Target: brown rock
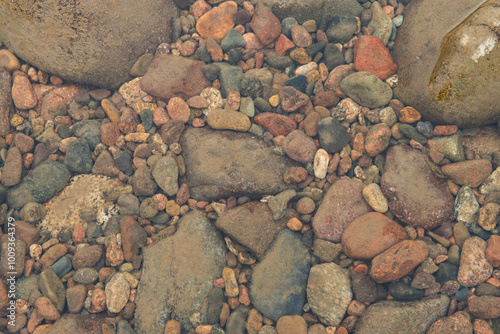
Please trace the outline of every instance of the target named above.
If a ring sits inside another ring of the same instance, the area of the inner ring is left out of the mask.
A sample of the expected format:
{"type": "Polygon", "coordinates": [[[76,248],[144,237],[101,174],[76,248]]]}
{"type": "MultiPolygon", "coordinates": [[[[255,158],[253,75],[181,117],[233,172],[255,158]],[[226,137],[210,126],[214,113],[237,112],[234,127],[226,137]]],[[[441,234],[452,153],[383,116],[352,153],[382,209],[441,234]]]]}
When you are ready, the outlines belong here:
{"type": "Polygon", "coordinates": [[[126,261],[131,262],[134,256],[139,254],[140,249],[146,245],[147,235],[145,231],[141,226],[133,217],[130,216],[125,219],[121,225],[122,244],[124,256],[126,261]]]}
{"type": "Polygon", "coordinates": [[[304,120],[300,123],[299,128],[300,129],[304,131],[308,136],[313,137],[317,135],[317,128],[318,122],[321,118],[320,114],[316,111],[308,113],[304,120]]]}
{"type": "Polygon", "coordinates": [[[496,227],[500,220],[500,204],[495,203],[491,202],[484,205],[479,209],[478,224],[484,229],[488,231],[492,231],[496,227]]]}
{"type": "Polygon", "coordinates": [[[66,299],[68,307],[68,311],[71,313],[79,313],[83,309],[85,300],[87,296],[87,290],[84,285],[75,285],[66,289],[66,299]]]}
{"type": "Polygon", "coordinates": [[[24,221],[16,221],[14,225],[15,225],[15,230],[16,238],[17,238],[25,242],[28,250],[30,246],[38,241],[40,237],[40,230],[34,225],[24,221]]]}
{"type": "Polygon", "coordinates": [[[286,334],[290,333],[299,334],[307,334],[307,324],[303,317],[296,315],[292,315],[290,316],[284,316],[280,318],[277,322],[276,327],[278,334],[286,334]]]}
{"type": "Polygon", "coordinates": [[[397,280],[407,274],[426,259],[430,248],[422,241],[404,240],[393,246],[381,254],[375,257],[372,261],[372,266],[370,270],[370,275],[375,282],[380,283],[385,283],[397,280]]]}
{"type": "Polygon", "coordinates": [[[339,98],[334,92],[330,91],[323,91],[325,92],[320,92],[315,95],[314,100],[314,105],[317,106],[322,106],[328,108],[334,106],[339,102],[339,98]]]}
{"type": "Polygon", "coordinates": [[[500,265],[500,236],[495,235],[491,235],[487,242],[487,247],[485,253],[487,259],[490,264],[495,267],[499,267],[500,265]]]}
{"type": "Polygon", "coordinates": [[[452,218],[454,203],[453,197],[443,178],[438,175],[437,168],[424,153],[404,145],[398,145],[390,148],[387,153],[385,165],[380,184],[385,197],[389,200],[389,208],[402,222],[417,227],[431,229],[452,218]]]}
{"type": "Polygon", "coordinates": [[[349,257],[355,259],[371,259],[403,240],[408,238],[404,228],[383,214],[376,212],[371,212],[357,218],[349,224],[342,235],[342,251],[349,257]]]}
{"type": "Polygon", "coordinates": [[[479,296],[481,297],[476,297],[469,299],[468,304],[467,311],[474,316],[483,319],[491,319],[500,317],[500,297],[490,296],[479,296]]]}
{"type": "Polygon", "coordinates": [[[284,178],[285,183],[298,183],[304,181],[307,177],[309,175],[306,169],[302,167],[290,167],[285,171],[284,178]]]}
{"type": "Polygon", "coordinates": [[[226,34],[228,30],[232,29],[234,26],[234,21],[233,16],[237,11],[237,4],[233,1],[226,1],[219,6],[210,10],[201,16],[198,20],[196,24],[196,29],[199,34],[204,38],[212,37],[217,40],[221,40],[226,34]]]}
{"type": "Polygon", "coordinates": [[[254,13],[250,26],[252,30],[258,38],[263,45],[268,45],[278,37],[281,33],[281,25],[279,19],[275,16],[270,8],[265,6],[262,2],[259,2],[255,8],[254,13]]]}
{"type": "Polygon", "coordinates": [[[371,127],[366,135],[365,140],[365,149],[368,154],[373,157],[385,150],[389,144],[391,136],[391,131],[387,124],[383,123],[379,123],[371,127]]]}
{"type": "Polygon", "coordinates": [[[463,311],[458,311],[450,316],[440,319],[433,323],[429,329],[426,334],[447,334],[451,333],[462,334],[472,334],[473,328],[471,321],[470,316],[467,312],[463,311]]]}
{"type": "Polygon", "coordinates": [[[87,268],[91,268],[96,265],[101,258],[103,254],[103,250],[101,245],[92,245],[79,249],[75,254],[72,261],[73,267],[74,269],[87,268]]]}
{"type": "Polygon", "coordinates": [[[167,100],[175,96],[179,96],[185,100],[193,96],[199,95],[203,89],[211,86],[211,82],[206,79],[201,70],[205,64],[203,62],[169,54],[157,54],[145,75],[143,77],[140,84],[142,89],[146,92],[150,94],[161,98],[167,100]]]}
{"type": "Polygon", "coordinates": [[[8,308],[10,304],[9,292],[6,285],[3,280],[0,280],[0,316],[5,317],[9,312],[8,308]]]}
{"type": "Polygon", "coordinates": [[[185,127],[184,123],[180,120],[169,120],[161,127],[160,132],[160,134],[164,143],[168,145],[170,145],[178,142],[183,132],[185,127]]]}
{"type": "Polygon", "coordinates": [[[271,132],[274,136],[287,135],[291,132],[296,129],[297,125],[295,121],[288,117],[287,116],[269,112],[265,112],[258,115],[254,118],[255,123],[264,127],[267,131],[271,132]]]}
{"type": "Polygon", "coordinates": [[[25,73],[21,72],[17,72],[13,74],[12,98],[16,108],[25,110],[34,108],[37,105],[38,101],[33,88],[30,81],[28,77],[25,73]]]}
{"type": "Polygon", "coordinates": [[[35,304],[35,308],[39,315],[43,317],[46,320],[51,321],[55,321],[59,319],[60,315],[58,311],[50,299],[46,297],[41,297],[36,300],[35,304]]]}
{"type": "Polygon", "coordinates": [[[120,169],[116,165],[112,156],[109,151],[105,150],[98,156],[92,168],[92,173],[94,174],[107,175],[105,176],[116,177],[120,173],[120,169]]]}
{"type": "Polygon", "coordinates": [[[470,136],[463,136],[463,144],[464,148],[475,153],[475,154],[480,156],[496,154],[500,154],[500,133],[496,127],[489,126],[485,126],[480,128],[479,133],[475,133],[470,136]]]}
{"type": "Polygon", "coordinates": [[[291,29],[291,36],[294,43],[297,47],[306,48],[312,45],[312,38],[311,36],[303,26],[299,25],[295,26],[291,29]]]}
{"type": "Polygon", "coordinates": [[[189,120],[190,114],[190,109],[187,103],[181,98],[177,97],[172,97],[169,101],[167,105],[167,109],[169,117],[172,119],[179,119],[183,121],[185,123],[189,120]]]}
{"type": "Polygon", "coordinates": [[[18,148],[21,154],[27,153],[31,151],[34,147],[35,142],[33,138],[24,134],[19,132],[15,134],[14,139],[15,146],[18,148]]]}
{"type": "MultiPolygon", "coordinates": [[[[88,315],[72,314],[65,314],[51,326],[47,334],[60,334],[71,333],[94,334],[104,334],[108,332],[103,331],[103,326],[111,326],[113,329],[112,321],[102,315],[86,314],[88,315]]],[[[96,289],[95,291],[100,289],[96,289]]]]}
{"type": "Polygon", "coordinates": [[[463,287],[472,287],[484,282],[490,277],[493,270],[492,265],[487,260],[485,252],[487,247],[486,241],[474,235],[473,237],[469,238],[464,242],[460,256],[460,263],[457,280],[463,287]]]}
{"type": "Polygon", "coordinates": [[[21,180],[22,171],[23,167],[23,163],[21,153],[17,147],[12,147],[8,149],[7,155],[1,175],[0,180],[5,186],[13,186],[19,183],[21,180]]]}
{"type": "Polygon", "coordinates": [[[477,187],[490,175],[492,171],[492,167],[491,163],[487,160],[483,159],[478,159],[476,160],[468,160],[449,164],[441,167],[441,170],[445,176],[453,180],[456,184],[468,186],[473,188],[477,187]]]}
{"type": "Polygon", "coordinates": [[[14,110],[11,93],[11,75],[7,70],[0,68],[0,136],[5,137],[10,133],[10,119],[14,110]]]}
{"type": "Polygon", "coordinates": [[[135,195],[140,196],[152,196],[157,190],[158,186],[152,177],[150,168],[146,165],[142,165],[137,169],[132,178],[132,184],[133,190],[135,195]]]}
{"type": "Polygon", "coordinates": [[[279,95],[281,103],[282,109],[288,112],[293,112],[310,102],[309,97],[305,94],[290,86],[286,86],[281,88],[279,95]]]}
{"type": "Polygon", "coordinates": [[[313,139],[309,137],[303,132],[299,130],[294,130],[287,135],[282,145],[283,149],[288,156],[292,159],[299,162],[306,163],[313,161],[317,150],[318,149],[313,139]]]}
{"type": "Polygon", "coordinates": [[[69,105],[74,99],[80,88],[81,87],[75,86],[62,86],[53,89],[44,96],[41,103],[41,107],[40,111],[41,117],[45,120],[54,120],[53,116],[57,111],[60,105],[63,104],[69,105]]]}
{"type": "Polygon", "coordinates": [[[223,130],[230,130],[246,132],[251,126],[251,122],[248,116],[242,113],[233,110],[227,109],[214,109],[210,111],[207,117],[207,122],[210,127],[214,129],[223,130]]]}
{"type": "Polygon", "coordinates": [[[340,84],[343,79],[347,76],[355,72],[354,67],[351,63],[350,65],[341,65],[334,68],[329,74],[327,79],[324,84],[324,88],[327,90],[331,91],[335,91],[336,89],[340,88],[340,84]]]}
{"type": "Polygon", "coordinates": [[[333,183],[324,196],[322,201],[313,219],[312,224],[315,234],[318,238],[340,243],[342,234],[349,224],[355,219],[367,213],[373,211],[363,198],[362,191],[364,187],[363,183],[355,180],[347,179],[341,179],[333,183]]]}
{"type": "Polygon", "coordinates": [[[120,131],[117,124],[113,122],[109,122],[101,125],[100,131],[101,135],[101,141],[104,145],[109,146],[111,146],[115,145],[117,139],[120,134],[120,131]]]}
{"type": "Polygon", "coordinates": [[[378,76],[382,80],[384,80],[391,76],[396,72],[397,66],[393,61],[388,50],[381,39],[375,36],[367,35],[361,35],[355,42],[353,51],[354,53],[354,64],[356,71],[368,71],[378,76]]]}

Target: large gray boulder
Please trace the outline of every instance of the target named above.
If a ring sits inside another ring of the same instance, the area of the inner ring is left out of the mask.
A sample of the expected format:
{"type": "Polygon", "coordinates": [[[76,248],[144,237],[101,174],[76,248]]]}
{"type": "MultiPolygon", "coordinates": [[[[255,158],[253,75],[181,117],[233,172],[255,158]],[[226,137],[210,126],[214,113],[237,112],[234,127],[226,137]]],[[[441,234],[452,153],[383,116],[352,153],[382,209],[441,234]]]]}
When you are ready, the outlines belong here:
{"type": "Polygon", "coordinates": [[[196,320],[203,324],[215,324],[218,320],[223,301],[223,289],[213,287],[213,281],[222,276],[222,270],[226,263],[226,246],[213,225],[200,212],[194,212],[184,216],[179,222],[178,230],[174,235],[166,238],[150,246],[144,248],[144,257],[143,274],[138,287],[136,300],[135,325],[137,334],[164,333],[166,321],[172,317],[181,322],[183,328],[188,330],[197,324],[191,322],[196,320]]]}
{"type": "Polygon", "coordinates": [[[172,0],[119,1],[61,1],[53,0],[39,1],[17,0],[0,2],[0,40],[20,58],[46,72],[51,73],[70,81],[108,88],[115,88],[130,78],[129,71],[136,60],[145,52],[154,52],[159,43],[171,41],[171,24],[174,17],[178,16],[179,10],[172,0]]]}
{"type": "Polygon", "coordinates": [[[494,23],[500,21],[500,0],[465,0],[461,1],[445,0],[423,0],[411,1],[405,11],[405,21],[399,30],[392,55],[398,67],[399,85],[395,90],[395,96],[406,104],[413,106],[426,118],[436,123],[445,124],[454,124],[464,127],[473,127],[495,122],[500,118],[500,94],[500,47],[498,43],[497,27],[494,23]]]}

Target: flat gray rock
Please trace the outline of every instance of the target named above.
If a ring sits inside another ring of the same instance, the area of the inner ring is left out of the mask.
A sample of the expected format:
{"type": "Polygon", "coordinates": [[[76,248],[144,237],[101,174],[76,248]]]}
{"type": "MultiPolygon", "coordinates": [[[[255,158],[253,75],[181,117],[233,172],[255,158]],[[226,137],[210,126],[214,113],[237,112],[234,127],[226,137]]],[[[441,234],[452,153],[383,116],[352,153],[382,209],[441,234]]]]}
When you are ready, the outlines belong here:
{"type": "Polygon", "coordinates": [[[197,324],[192,324],[190,319],[195,313],[201,324],[215,324],[218,320],[223,301],[223,289],[213,287],[213,281],[222,276],[222,270],[226,263],[226,246],[213,225],[200,213],[194,212],[184,216],[179,222],[178,230],[175,234],[152,245],[144,248],[143,274],[137,290],[135,318],[135,329],[138,334],[160,333],[164,331],[166,321],[172,317],[182,323],[182,327],[188,330],[197,324]]]}
{"type": "Polygon", "coordinates": [[[254,197],[265,195],[274,195],[288,188],[283,179],[283,175],[287,167],[296,166],[290,159],[273,154],[271,150],[264,142],[249,134],[230,131],[216,131],[203,128],[197,128],[187,127],[179,141],[183,149],[182,153],[186,167],[186,175],[180,180],[189,186],[191,196],[195,199],[209,201],[231,196],[239,196],[243,195],[254,197]]]}

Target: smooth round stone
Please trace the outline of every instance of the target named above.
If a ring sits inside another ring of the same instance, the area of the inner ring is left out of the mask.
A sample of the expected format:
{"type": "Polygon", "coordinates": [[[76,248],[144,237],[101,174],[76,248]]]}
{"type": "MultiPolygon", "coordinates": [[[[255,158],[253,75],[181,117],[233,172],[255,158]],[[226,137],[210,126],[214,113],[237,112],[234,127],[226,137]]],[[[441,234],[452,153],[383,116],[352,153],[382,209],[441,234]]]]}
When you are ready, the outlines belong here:
{"type": "Polygon", "coordinates": [[[461,287],[455,294],[455,299],[458,301],[462,301],[467,300],[471,293],[469,289],[465,287],[461,287]]]}
{"type": "Polygon", "coordinates": [[[242,52],[238,49],[232,49],[227,52],[228,57],[228,61],[231,65],[235,65],[241,60],[242,56],[242,52]]]}
{"type": "Polygon", "coordinates": [[[223,130],[248,131],[251,125],[250,119],[245,115],[239,112],[227,109],[215,109],[211,110],[207,117],[207,122],[210,127],[214,129],[223,130]]]}
{"type": "Polygon", "coordinates": [[[442,263],[439,265],[439,269],[436,274],[436,281],[440,283],[441,284],[443,284],[448,281],[457,281],[458,268],[459,267],[452,264],[446,263],[442,263]]]}
{"type": "Polygon", "coordinates": [[[290,333],[301,334],[307,334],[307,324],[303,317],[296,315],[290,316],[284,316],[279,319],[276,325],[276,329],[278,334],[286,334],[290,333]]]}
{"type": "Polygon", "coordinates": [[[265,56],[265,60],[270,66],[279,70],[283,70],[291,65],[292,65],[293,62],[291,58],[287,56],[280,56],[276,53],[274,52],[270,52],[265,56]]]}
{"type": "Polygon", "coordinates": [[[85,285],[94,283],[98,278],[99,276],[98,271],[92,268],[80,268],[73,274],[72,279],[77,283],[85,285]]]}
{"type": "Polygon", "coordinates": [[[392,91],[391,87],[377,77],[376,75],[369,72],[357,72],[347,76],[341,81],[340,86],[343,92],[360,105],[370,108],[378,108],[386,106],[392,98],[392,91]]]}
{"type": "Polygon", "coordinates": [[[414,300],[419,299],[423,297],[423,291],[415,289],[409,285],[403,283],[399,281],[395,281],[397,282],[392,282],[389,286],[389,292],[394,298],[402,300],[414,300]]]}
{"type": "Polygon", "coordinates": [[[282,30],[282,34],[288,37],[289,38],[291,38],[291,32],[292,28],[298,25],[298,24],[297,20],[293,17],[285,17],[281,22],[282,30]]]}
{"type": "Polygon", "coordinates": [[[88,142],[85,140],[78,140],[71,143],[68,147],[66,153],[65,163],[71,171],[78,173],[88,173],[92,170],[93,162],[91,156],[90,148],[88,142]]]}
{"type": "Polygon", "coordinates": [[[105,291],[106,299],[106,303],[107,307],[110,312],[117,313],[121,311],[128,301],[130,294],[130,286],[123,273],[116,273],[109,281],[106,285],[105,291]]]}
{"type": "Polygon", "coordinates": [[[381,121],[382,122],[386,124],[390,127],[391,127],[398,122],[396,121],[398,120],[396,114],[393,109],[394,108],[388,107],[384,108],[379,111],[379,117],[381,121]]]}
{"type": "Polygon", "coordinates": [[[368,184],[363,190],[363,196],[367,202],[372,208],[374,210],[378,212],[383,213],[387,212],[388,208],[388,202],[387,198],[383,195],[382,191],[379,185],[375,183],[368,184]]]}
{"type": "Polygon", "coordinates": [[[141,204],[139,209],[141,217],[146,219],[150,219],[154,217],[158,212],[158,207],[156,203],[153,199],[153,198],[149,197],[149,198],[144,199],[141,204]]]}
{"type": "Polygon", "coordinates": [[[305,91],[307,84],[307,78],[303,75],[299,75],[287,80],[286,83],[287,86],[291,86],[298,90],[298,91],[305,92],[305,91]]]}
{"type": "Polygon", "coordinates": [[[427,138],[420,133],[416,128],[408,124],[398,124],[398,128],[401,133],[410,139],[412,139],[418,142],[424,146],[427,142],[427,138]]]}
{"type": "Polygon", "coordinates": [[[425,121],[419,121],[417,124],[417,130],[426,137],[428,138],[432,138],[434,132],[434,128],[431,122],[425,121]]]}
{"type": "Polygon", "coordinates": [[[491,275],[493,271],[493,266],[487,261],[485,253],[487,245],[486,241],[476,236],[474,236],[466,240],[462,248],[460,263],[457,279],[462,286],[467,287],[473,287],[486,281],[491,275]]]}
{"type": "Polygon", "coordinates": [[[137,77],[143,76],[147,71],[153,60],[154,56],[152,53],[146,53],[139,57],[139,58],[134,64],[130,70],[130,75],[137,77]]]}
{"type": "Polygon", "coordinates": [[[149,109],[143,109],[140,113],[139,115],[143,126],[144,126],[145,130],[148,131],[152,128],[154,124],[153,121],[153,114],[151,110],[149,109]]]}
{"type": "Polygon", "coordinates": [[[287,155],[292,159],[303,163],[307,163],[313,161],[317,150],[317,148],[312,138],[307,136],[305,133],[299,130],[294,130],[287,135],[284,141],[282,146],[287,155]]]}
{"type": "Polygon", "coordinates": [[[329,159],[328,152],[323,149],[318,149],[318,150],[315,155],[314,160],[314,174],[317,178],[322,179],[326,177],[329,161],[329,159]]]}
{"type": "Polygon", "coordinates": [[[483,159],[477,159],[475,160],[468,160],[454,163],[446,165],[441,167],[441,170],[445,176],[453,180],[456,184],[468,186],[474,188],[478,187],[492,172],[492,167],[491,163],[487,160],[483,159]]]}
{"type": "Polygon", "coordinates": [[[330,153],[335,153],[340,151],[346,145],[347,145],[350,139],[350,136],[345,128],[335,119],[331,117],[326,117],[319,121],[317,125],[318,136],[321,146],[325,150],[330,153]]]}
{"type": "Polygon", "coordinates": [[[241,113],[249,117],[254,117],[255,113],[255,108],[254,103],[251,97],[242,97],[240,101],[240,105],[239,109],[241,113]]]}
{"type": "Polygon", "coordinates": [[[230,29],[226,34],[222,40],[221,43],[221,47],[224,52],[227,52],[232,49],[239,48],[243,48],[246,46],[246,42],[238,31],[234,29],[230,29]]]}
{"type": "Polygon", "coordinates": [[[72,268],[72,266],[71,262],[67,256],[63,256],[58,260],[50,267],[56,274],[59,278],[60,278],[67,274],[72,268]]]}
{"type": "Polygon", "coordinates": [[[349,41],[352,37],[357,28],[357,20],[353,17],[344,17],[336,16],[332,18],[326,31],[326,34],[330,42],[335,43],[345,43],[349,41]]]}
{"type": "Polygon", "coordinates": [[[323,55],[327,68],[329,71],[333,70],[337,66],[345,64],[345,60],[344,56],[337,46],[335,44],[329,43],[325,46],[325,47],[323,51],[324,55],[323,55]]]}

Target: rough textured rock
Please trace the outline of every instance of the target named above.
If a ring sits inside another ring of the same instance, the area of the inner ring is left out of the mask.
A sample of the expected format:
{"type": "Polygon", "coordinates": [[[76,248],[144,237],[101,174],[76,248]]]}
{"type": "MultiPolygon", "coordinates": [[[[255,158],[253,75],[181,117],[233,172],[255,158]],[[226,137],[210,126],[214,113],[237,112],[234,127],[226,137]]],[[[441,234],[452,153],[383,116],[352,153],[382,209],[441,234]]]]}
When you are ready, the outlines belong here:
{"type": "Polygon", "coordinates": [[[203,62],[169,54],[157,54],[145,75],[143,77],[140,84],[142,89],[146,92],[150,94],[161,98],[167,100],[175,96],[180,96],[184,101],[193,96],[199,95],[203,89],[211,86],[211,82],[206,79],[201,70],[205,64],[203,62]]]}
{"type": "Polygon", "coordinates": [[[380,182],[382,191],[389,201],[389,208],[401,221],[412,226],[430,229],[438,226],[452,218],[454,205],[453,198],[444,180],[440,175],[439,170],[423,152],[404,145],[390,147],[387,153],[385,167],[380,182]]]}
{"type": "Polygon", "coordinates": [[[395,96],[406,104],[412,106],[421,112],[423,116],[434,122],[445,124],[454,124],[465,127],[472,127],[494,122],[500,117],[500,112],[497,107],[500,101],[497,92],[500,88],[500,71],[498,37],[493,26],[494,22],[500,18],[499,0],[465,0],[458,3],[452,0],[440,1],[427,0],[410,2],[409,6],[405,8],[405,16],[404,23],[399,30],[393,53],[394,60],[398,66],[399,85],[395,90],[395,96]],[[446,18],[439,13],[447,12],[446,18]]]}
{"type": "Polygon", "coordinates": [[[36,3],[25,0],[13,2],[2,2],[0,6],[0,21],[4,23],[0,29],[0,40],[19,57],[43,71],[71,81],[103,87],[115,88],[130,78],[129,71],[137,59],[146,52],[154,51],[160,42],[170,42],[172,19],[178,15],[179,10],[172,1],[152,0],[145,2],[129,2],[125,3],[109,2],[64,2],[53,0],[36,3]]]}
{"type": "Polygon", "coordinates": [[[398,333],[425,334],[433,322],[445,316],[447,312],[450,301],[449,297],[443,294],[439,294],[416,301],[408,302],[388,301],[384,301],[376,303],[367,308],[358,322],[356,328],[356,334],[375,334],[398,333]]]}
{"type": "Polygon", "coordinates": [[[487,242],[479,237],[475,236],[466,240],[463,245],[461,253],[459,270],[458,271],[458,281],[462,286],[469,287],[476,286],[486,281],[490,277],[494,267],[488,262],[485,252],[487,247],[487,242]]]}
{"type": "Polygon", "coordinates": [[[10,119],[14,110],[12,98],[11,93],[12,81],[11,74],[7,71],[3,69],[0,69],[0,136],[6,137],[5,136],[10,133],[10,119]]]}
{"type": "Polygon", "coordinates": [[[184,329],[193,328],[189,318],[196,312],[202,324],[215,324],[218,320],[223,300],[223,290],[213,286],[213,281],[220,276],[225,265],[226,251],[224,243],[212,224],[200,213],[194,212],[183,217],[179,222],[179,226],[176,233],[144,249],[144,271],[137,290],[135,319],[136,323],[136,330],[137,334],[159,333],[164,331],[166,321],[172,316],[182,323],[184,329]]]}
{"type": "Polygon", "coordinates": [[[347,226],[355,219],[371,211],[373,211],[363,198],[362,191],[364,186],[363,183],[354,180],[344,179],[340,179],[333,184],[328,190],[323,199],[313,219],[312,224],[315,233],[318,238],[329,240],[335,242],[340,242],[342,234],[347,226]]]}
{"type": "Polygon", "coordinates": [[[300,234],[284,229],[278,236],[267,252],[261,262],[256,265],[253,271],[250,289],[250,299],[255,307],[264,315],[276,321],[282,316],[287,315],[296,315],[302,313],[302,308],[305,302],[306,288],[306,284],[310,268],[311,257],[306,246],[301,242],[300,234]]]}
{"type": "Polygon", "coordinates": [[[287,167],[295,166],[293,162],[289,159],[272,154],[270,149],[261,141],[248,134],[229,131],[217,131],[201,128],[189,128],[184,131],[180,141],[186,166],[186,174],[180,181],[188,185],[193,198],[200,200],[207,200],[218,199],[223,197],[244,195],[253,196],[276,194],[286,189],[286,185],[283,180],[283,175],[287,167]]]}
{"type": "Polygon", "coordinates": [[[86,315],[74,314],[65,314],[51,326],[47,333],[48,334],[76,333],[93,334],[103,334],[102,328],[105,323],[111,326],[112,322],[104,316],[100,315],[95,315],[91,314],[86,315]]]}
{"type": "Polygon", "coordinates": [[[473,334],[473,327],[471,321],[470,316],[467,312],[463,311],[458,311],[452,315],[444,318],[440,319],[433,323],[429,330],[426,334],[446,334],[450,333],[463,334],[473,334]]]}
{"type": "Polygon", "coordinates": [[[272,214],[267,204],[259,202],[251,202],[226,211],[220,215],[216,222],[216,226],[236,241],[253,252],[259,257],[262,257],[270,245],[281,230],[285,228],[288,219],[276,221],[273,219],[272,214]]]}

